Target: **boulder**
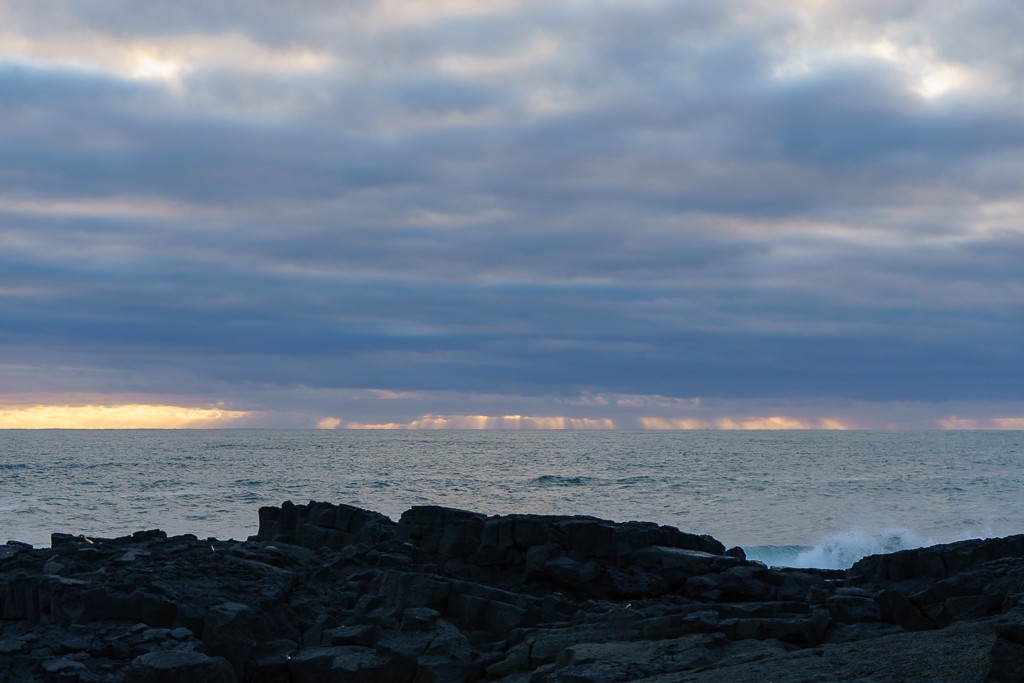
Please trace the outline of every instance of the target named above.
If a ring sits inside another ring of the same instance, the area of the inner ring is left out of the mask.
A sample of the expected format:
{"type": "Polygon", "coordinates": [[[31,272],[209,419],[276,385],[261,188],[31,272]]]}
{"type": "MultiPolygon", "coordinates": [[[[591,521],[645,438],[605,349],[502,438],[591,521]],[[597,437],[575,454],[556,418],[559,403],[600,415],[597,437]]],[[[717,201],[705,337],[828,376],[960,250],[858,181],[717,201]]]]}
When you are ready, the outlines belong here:
{"type": "Polygon", "coordinates": [[[398,525],[399,538],[407,539],[430,554],[435,554],[445,559],[456,558],[463,558],[473,555],[480,548],[486,519],[486,515],[437,506],[416,506],[403,513],[398,525]]]}
{"type": "Polygon", "coordinates": [[[333,646],[303,649],[289,659],[289,673],[294,683],[326,683],[332,681],[344,681],[354,683],[378,683],[382,681],[391,681],[399,683],[411,682],[415,674],[415,664],[403,659],[378,654],[374,649],[356,646],[333,646]]]}
{"type": "Polygon", "coordinates": [[[246,667],[254,647],[259,640],[265,639],[274,631],[262,613],[248,605],[232,602],[224,602],[213,607],[207,612],[202,633],[202,639],[210,653],[225,658],[234,668],[237,677],[242,680],[245,676],[246,667]]]}
{"type": "Polygon", "coordinates": [[[193,683],[230,683],[237,680],[231,666],[225,659],[218,657],[211,657],[201,653],[172,650],[153,652],[135,657],[125,672],[125,683],[179,683],[184,680],[193,683]]]}

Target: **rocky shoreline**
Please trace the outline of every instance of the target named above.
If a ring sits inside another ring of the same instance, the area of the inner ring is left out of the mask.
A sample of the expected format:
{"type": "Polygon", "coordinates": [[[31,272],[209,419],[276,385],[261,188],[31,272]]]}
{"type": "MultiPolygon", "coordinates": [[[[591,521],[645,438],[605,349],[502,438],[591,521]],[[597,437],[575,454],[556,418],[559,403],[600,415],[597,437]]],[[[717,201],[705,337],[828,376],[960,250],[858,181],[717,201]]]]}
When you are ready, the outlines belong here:
{"type": "Polygon", "coordinates": [[[0,680],[96,683],[207,682],[301,683],[327,681],[438,683],[497,680],[506,683],[581,683],[707,681],[1024,681],[1024,536],[968,541],[865,558],[846,571],[769,568],[711,538],[645,522],[618,523],[587,517],[522,515],[491,516],[434,506],[413,507],[397,523],[377,513],[345,505],[288,503],[259,509],[259,533],[244,542],[167,535],[155,529],[112,540],[53,534],[51,548],[39,549],[13,542],[0,547],[0,680]]]}

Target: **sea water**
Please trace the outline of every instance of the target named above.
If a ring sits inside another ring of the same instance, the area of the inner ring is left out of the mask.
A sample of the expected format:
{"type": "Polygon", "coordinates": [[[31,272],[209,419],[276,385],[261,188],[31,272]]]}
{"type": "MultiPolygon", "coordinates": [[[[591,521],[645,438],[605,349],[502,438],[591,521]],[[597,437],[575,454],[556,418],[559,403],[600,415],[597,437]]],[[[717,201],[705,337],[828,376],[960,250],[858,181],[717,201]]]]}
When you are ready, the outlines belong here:
{"type": "Polygon", "coordinates": [[[0,543],[10,538],[45,547],[52,531],[108,537],[154,528],[206,537],[243,539],[256,532],[259,506],[316,500],[350,504],[382,512],[396,520],[411,505],[436,504],[488,513],[585,514],[607,519],[652,521],[716,537],[728,546],[741,545],[751,558],[791,566],[846,567],[864,555],[968,538],[1024,533],[1024,432],[714,431],[471,431],[123,430],[112,431],[0,430],[0,543]]]}

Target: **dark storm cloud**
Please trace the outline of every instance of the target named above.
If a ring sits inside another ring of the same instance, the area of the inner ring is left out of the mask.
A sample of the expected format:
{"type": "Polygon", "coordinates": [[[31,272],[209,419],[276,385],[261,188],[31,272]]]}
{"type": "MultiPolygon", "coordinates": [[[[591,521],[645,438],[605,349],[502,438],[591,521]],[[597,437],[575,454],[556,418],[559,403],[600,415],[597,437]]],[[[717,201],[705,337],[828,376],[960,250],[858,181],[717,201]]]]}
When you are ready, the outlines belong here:
{"type": "Polygon", "coordinates": [[[464,13],[376,3],[304,3],[287,11],[266,3],[217,4],[15,3],[4,11],[15,53],[0,61],[0,343],[11,357],[45,366],[48,358],[103,368],[111,391],[136,390],[146,369],[172,393],[225,392],[224,387],[266,385],[575,396],[582,390],[674,396],[767,397],[829,396],[862,400],[1019,399],[1022,296],[1020,221],[1024,141],[1019,70],[1004,24],[1016,11],[993,2],[958,17],[972,39],[958,43],[956,25],[928,18],[939,2],[821,9],[810,28],[801,14],[752,3],[614,3],[602,6],[509,4],[464,13]],[[897,44],[876,46],[882,32],[897,44]]]}

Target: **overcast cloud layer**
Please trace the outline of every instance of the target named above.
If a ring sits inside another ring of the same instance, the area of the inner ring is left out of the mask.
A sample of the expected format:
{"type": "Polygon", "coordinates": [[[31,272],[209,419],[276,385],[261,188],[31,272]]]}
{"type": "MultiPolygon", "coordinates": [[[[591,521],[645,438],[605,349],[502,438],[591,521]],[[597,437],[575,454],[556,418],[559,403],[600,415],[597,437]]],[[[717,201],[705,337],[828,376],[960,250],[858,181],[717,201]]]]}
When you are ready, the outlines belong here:
{"type": "Polygon", "coordinates": [[[172,2],[5,0],[0,15],[0,406],[149,404],[224,408],[233,423],[267,426],[743,426],[891,426],[1024,426],[1024,5],[1013,0],[813,2],[668,1],[522,2],[513,1],[172,2]]]}

